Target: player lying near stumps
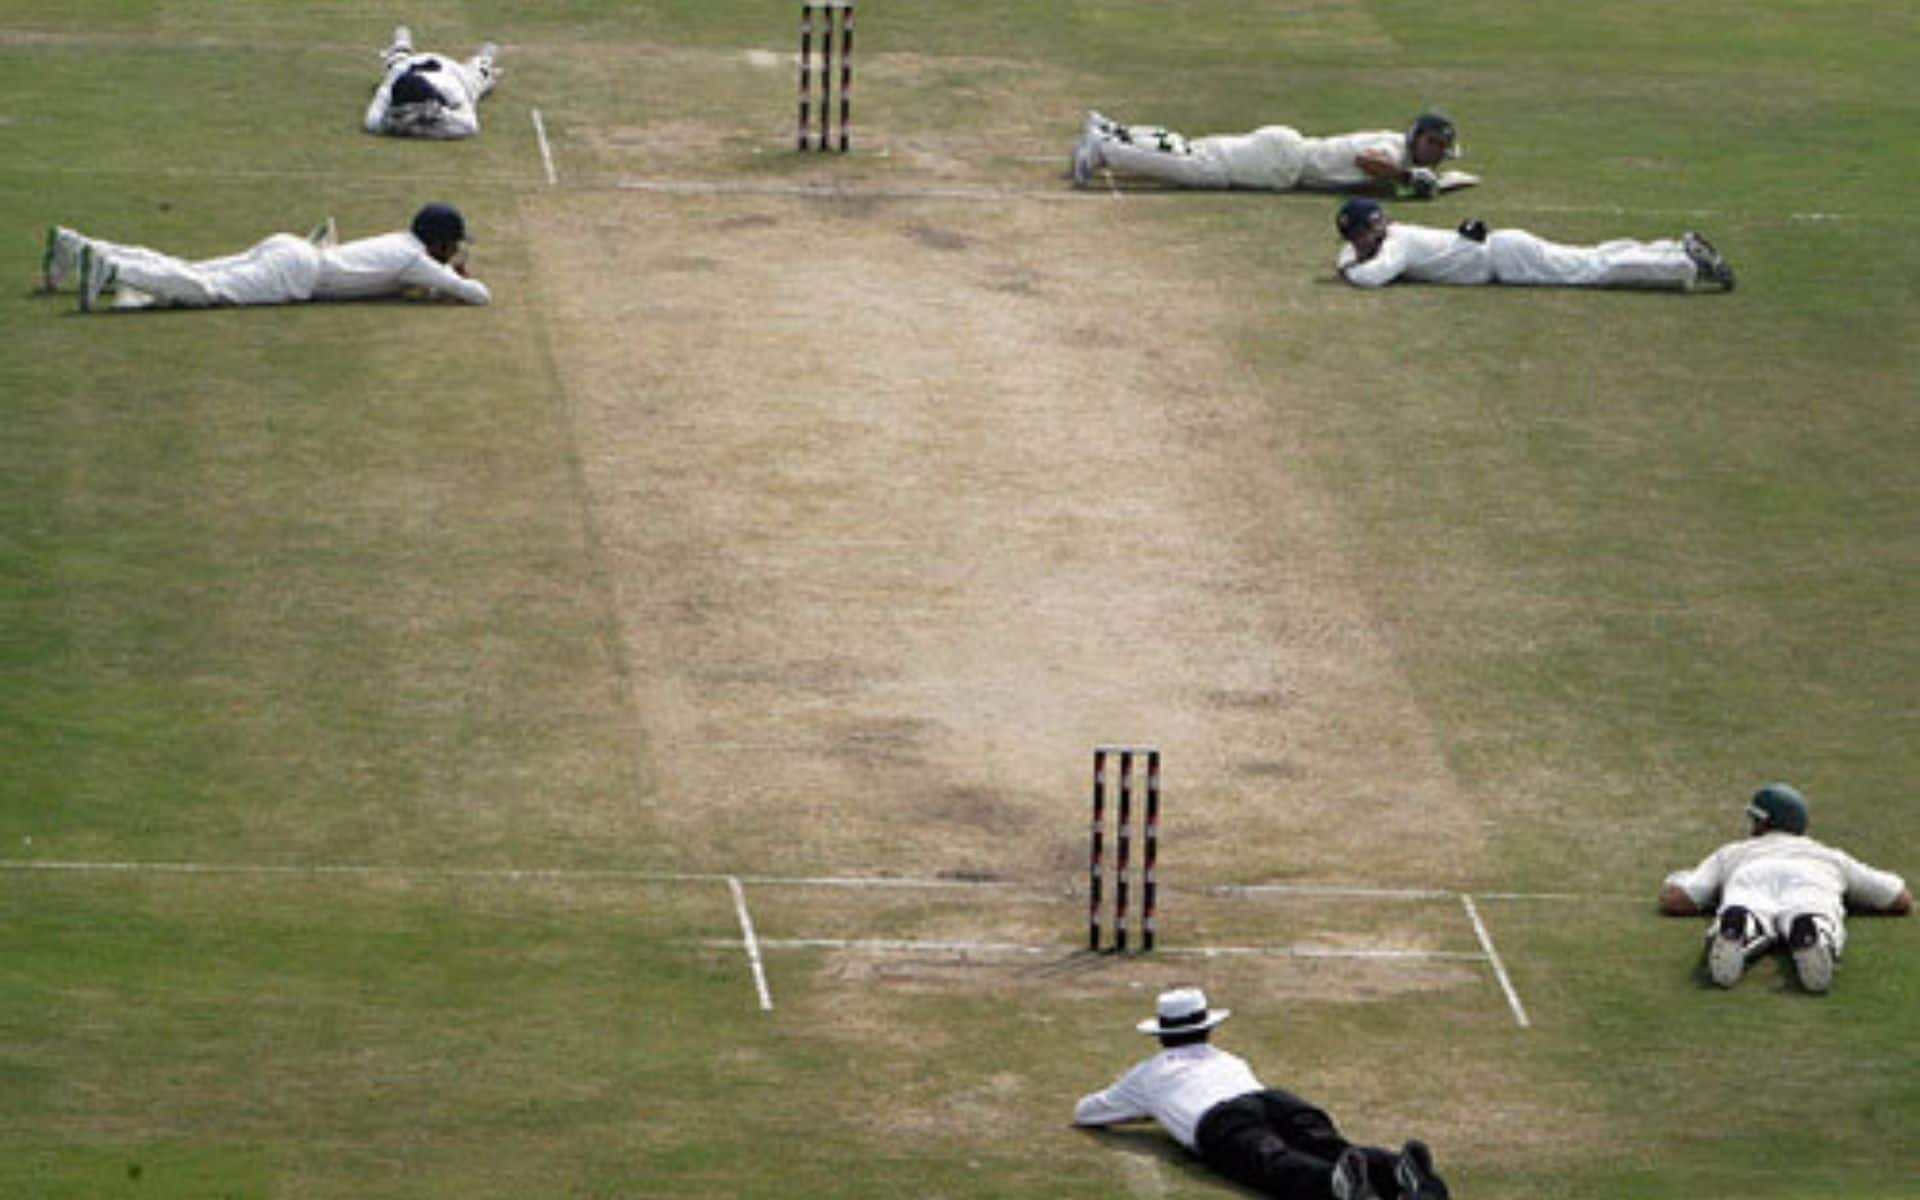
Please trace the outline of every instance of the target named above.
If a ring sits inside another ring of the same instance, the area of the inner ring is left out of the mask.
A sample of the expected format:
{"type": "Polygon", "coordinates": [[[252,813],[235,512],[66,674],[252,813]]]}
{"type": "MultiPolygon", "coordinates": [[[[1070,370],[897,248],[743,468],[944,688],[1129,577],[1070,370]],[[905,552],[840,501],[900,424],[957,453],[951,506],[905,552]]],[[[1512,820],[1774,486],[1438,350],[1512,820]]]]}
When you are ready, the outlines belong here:
{"type": "Polygon", "coordinates": [[[1520,229],[1490,230],[1483,221],[1468,220],[1452,231],[1391,221],[1378,202],[1357,196],[1342,203],[1336,214],[1336,229],[1344,241],[1336,263],[1340,277],[1359,287],[1381,287],[1398,281],[1455,285],[1486,284],[1693,291],[1710,286],[1729,291],[1734,287],[1734,272],[1724,257],[1703,236],[1689,230],[1678,238],[1644,242],[1624,238],[1590,246],[1557,244],[1520,229]]]}
{"type": "Polygon", "coordinates": [[[465,62],[435,53],[415,53],[409,28],[403,24],[395,29],[392,43],[381,55],[386,68],[363,118],[363,128],[373,134],[447,140],[471,137],[479,132],[478,103],[493,87],[500,73],[495,65],[498,45],[487,41],[465,62]]]}
{"type": "Polygon", "coordinates": [[[1443,191],[1478,183],[1478,178],[1461,171],[1437,172],[1438,165],[1461,154],[1454,123],[1438,112],[1421,113],[1403,134],[1387,130],[1323,137],[1308,137],[1289,125],[1270,125],[1242,135],[1215,135],[1190,139],[1163,127],[1125,125],[1090,111],[1072,156],[1071,171],[1075,186],[1087,187],[1096,169],[1104,168],[1121,175],[1143,177],[1186,188],[1341,192],[1374,191],[1403,198],[1429,199],[1443,191]]]}
{"type": "Polygon", "coordinates": [[[1662,912],[1676,917],[1714,912],[1706,939],[1706,960],[1711,979],[1722,988],[1733,988],[1749,965],[1784,941],[1803,988],[1817,994],[1828,992],[1845,943],[1845,914],[1848,907],[1903,916],[1912,910],[1912,894],[1901,877],[1862,864],[1848,854],[1807,837],[1809,810],[1805,797],[1790,785],[1777,783],[1760,788],[1746,808],[1750,836],[1721,846],[1692,870],[1674,872],[1664,881],[1659,898],[1662,912]]]}
{"type": "Polygon", "coordinates": [[[464,217],[450,205],[435,203],[420,208],[406,230],[339,244],[331,217],[309,235],[275,234],[238,254],[193,262],[147,248],[95,239],[59,225],[49,228],[42,263],[45,290],[56,290],[72,277],[78,284],[80,310],[92,312],[101,307],[105,293],[115,291],[114,308],[243,306],[418,296],[481,305],[490,303],[490,289],[467,275],[463,245],[467,238],[464,217]]]}
{"type": "Polygon", "coordinates": [[[1447,1200],[1450,1191],[1434,1170],[1430,1149],[1418,1139],[1406,1142],[1399,1153],[1347,1141],[1326,1112],[1290,1092],[1265,1087],[1242,1058],[1209,1044],[1210,1031],[1230,1016],[1230,1010],[1213,1010],[1200,988],[1184,987],[1160,993],[1155,1017],[1138,1023],[1137,1030],[1160,1040],[1160,1052],[1132,1067],[1107,1089],[1081,1097],[1076,1106],[1073,1123],[1087,1128],[1151,1119],[1213,1171],[1265,1196],[1296,1200],[1447,1200]]]}

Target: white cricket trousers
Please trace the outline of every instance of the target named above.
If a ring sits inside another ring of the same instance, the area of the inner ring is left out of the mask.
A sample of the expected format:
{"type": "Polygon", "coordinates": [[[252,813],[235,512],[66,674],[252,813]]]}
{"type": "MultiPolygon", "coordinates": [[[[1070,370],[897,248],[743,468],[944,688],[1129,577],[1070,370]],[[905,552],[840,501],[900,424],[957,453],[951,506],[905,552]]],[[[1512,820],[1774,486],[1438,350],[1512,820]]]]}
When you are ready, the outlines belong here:
{"type": "Polygon", "coordinates": [[[1523,230],[1498,230],[1489,235],[1487,243],[1495,283],[1517,285],[1688,290],[1697,278],[1697,268],[1679,241],[1670,238],[1647,243],[1623,238],[1593,246],[1569,246],[1548,241],[1523,230]]]}
{"type": "Polygon", "coordinates": [[[1306,162],[1306,138],[1294,128],[1277,124],[1239,135],[1213,135],[1190,140],[1177,133],[1156,127],[1129,127],[1129,142],[1112,137],[1101,138],[1100,151],[1108,167],[1118,171],[1158,179],[1184,187],[1199,189],[1249,188],[1282,191],[1296,187],[1306,162]]]}
{"type": "Polygon", "coordinates": [[[159,303],[189,307],[284,304],[310,300],[321,269],[321,252],[303,237],[283,233],[270,236],[242,253],[208,260],[190,261],[146,248],[91,240],[96,252],[104,252],[116,271],[119,281],[154,297],[159,303]]]}
{"type": "Polygon", "coordinates": [[[1757,918],[1769,941],[1784,941],[1794,916],[1804,913],[1814,915],[1830,936],[1836,957],[1843,951],[1846,939],[1844,899],[1831,889],[1801,875],[1790,863],[1769,864],[1766,870],[1744,870],[1728,883],[1721,897],[1721,909],[1736,906],[1745,908],[1757,918]]]}

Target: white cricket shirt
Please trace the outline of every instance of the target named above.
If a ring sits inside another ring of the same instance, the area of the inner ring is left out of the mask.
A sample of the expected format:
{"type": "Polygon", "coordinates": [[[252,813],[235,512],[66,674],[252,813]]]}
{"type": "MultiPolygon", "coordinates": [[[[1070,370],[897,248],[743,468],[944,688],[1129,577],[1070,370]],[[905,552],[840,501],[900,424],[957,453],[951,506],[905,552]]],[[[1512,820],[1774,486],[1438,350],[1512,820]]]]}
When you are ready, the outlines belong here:
{"type": "Polygon", "coordinates": [[[1347,281],[1360,287],[1381,287],[1403,278],[1413,282],[1465,285],[1487,284],[1493,277],[1491,261],[1486,244],[1464,237],[1457,232],[1395,222],[1389,224],[1384,242],[1373,257],[1361,263],[1351,242],[1341,245],[1336,268],[1347,281]]]}
{"type": "Polygon", "coordinates": [[[470,304],[489,304],[491,291],[482,283],[465,277],[430,257],[424,244],[410,232],[403,231],[345,243],[320,250],[320,271],[311,295],[314,300],[346,300],[399,295],[410,287],[427,288],[470,304]]]}
{"type": "Polygon", "coordinates": [[[1764,909],[1810,891],[1829,898],[1835,908],[1844,903],[1872,910],[1886,910],[1906,888],[1900,876],[1867,866],[1846,853],[1805,836],[1776,831],[1725,844],[1692,870],[1672,873],[1665,882],[1681,888],[1698,908],[1709,909],[1724,890],[1726,903],[1764,909]]]}
{"type": "Polygon", "coordinates": [[[1202,1116],[1218,1103],[1265,1089],[1244,1060],[1207,1042],[1169,1048],[1133,1067],[1109,1088],[1082,1097],[1076,1105],[1074,1123],[1081,1125],[1103,1125],[1151,1117],[1187,1149],[1195,1149],[1195,1130],[1202,1116]]]}

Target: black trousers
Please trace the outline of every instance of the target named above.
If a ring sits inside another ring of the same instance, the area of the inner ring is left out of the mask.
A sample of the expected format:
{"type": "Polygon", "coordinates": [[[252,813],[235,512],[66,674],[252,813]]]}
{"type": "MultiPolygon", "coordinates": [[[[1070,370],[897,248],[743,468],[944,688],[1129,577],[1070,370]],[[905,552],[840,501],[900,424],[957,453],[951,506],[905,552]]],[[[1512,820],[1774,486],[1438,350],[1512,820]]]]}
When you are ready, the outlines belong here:
{"type": "MultiPolygon", "coordinates": [[[[1212,1171],[1263,1194],[1285,1200],[1330,1200],[1332,1171],[1335,1160],[1353,1144],[1342,1137],[1326,1112],[1291,1093],[1273,1088],[1218,1103],[1204,1114],[1196,1128],[1196,1151],[1212,1171]]],[[[1399,1193],[1394,1174],[1395,1155],[1378,1147],[1362,1146],[1374,1186],[1380,1196],[1393,1197],[1399,1193]]]]}

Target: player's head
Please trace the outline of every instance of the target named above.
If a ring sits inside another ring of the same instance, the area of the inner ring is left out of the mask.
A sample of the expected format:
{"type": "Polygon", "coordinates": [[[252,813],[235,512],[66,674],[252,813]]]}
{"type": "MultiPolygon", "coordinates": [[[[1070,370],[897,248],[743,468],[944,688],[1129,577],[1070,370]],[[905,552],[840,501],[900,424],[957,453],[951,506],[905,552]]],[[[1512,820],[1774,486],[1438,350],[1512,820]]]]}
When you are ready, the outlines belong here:
{"type": "Polygon", "coordinates": [[[450,205],[436,202],[425,205],[414,216],[410,228],[413,235],[421,241],[438,261],[445,262],[452,258],[467,237],[464,219],[458,210],[450,205]]]}
{"type": "Polygon", "coordinates": [[[1751,834],[1755,836],[1775,831],[1804,835],[1809,827],[1809,811],[1807,802],[1800,792],[1789,784],[1772,782],[1758,790],[1746,808],[1751,834]]]}
{"type": "Polygon", "coordinates": [[[416,70],[409,70],[396,78],[391,89],[390,98],[392,106],[400,106],[431,102],[438,103],[443,101],[441,94],[423,74],[416,70]]]}
{"type": "Polygon", "coordinates": [[[1358,196],[1346,198],[1336,211],[1335,224],[1339,235],[1364,254],[1376,248],[1385,235],[1388,221],[1382,206],[1373,199],[1358,196]]]}
{"type": "Polygon", "coordinates": [[[1449,118],[1435,111],[1427,111],[1417,116],[1406,133],[1406,146],[1408,158],[1413,165],[1430,168],[1447,159],[1458,157],[1460,153],[1455,126],[1449,118]]]}

